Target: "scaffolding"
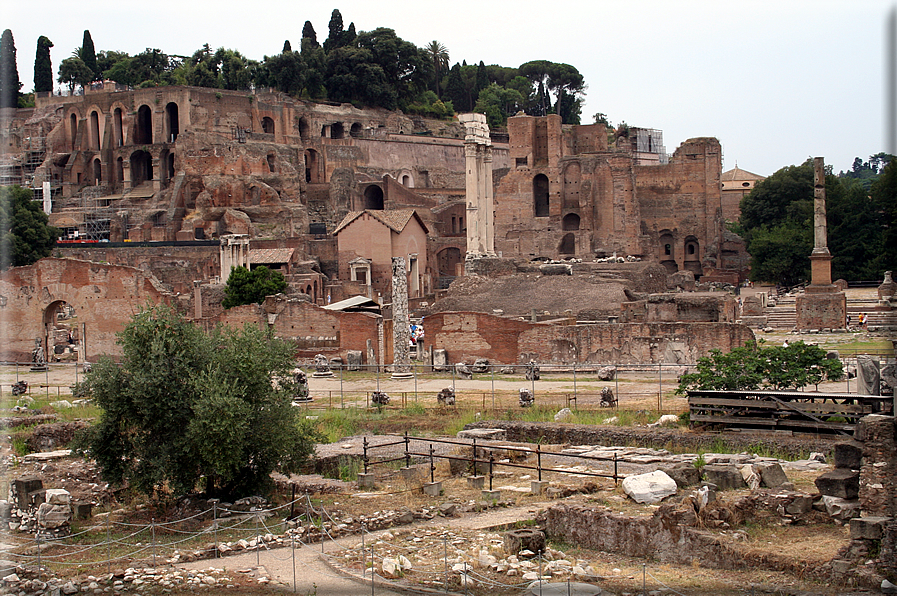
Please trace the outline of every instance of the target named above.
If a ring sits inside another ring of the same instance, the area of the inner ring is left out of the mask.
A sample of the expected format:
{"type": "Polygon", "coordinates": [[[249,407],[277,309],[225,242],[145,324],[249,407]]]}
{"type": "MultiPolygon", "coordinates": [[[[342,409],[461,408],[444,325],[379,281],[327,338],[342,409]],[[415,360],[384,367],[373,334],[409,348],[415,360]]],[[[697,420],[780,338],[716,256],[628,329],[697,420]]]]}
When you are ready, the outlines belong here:
{"type": "Polygon", "coordinates": [[[657,164],[664,164],[668,163],[668,158],[663,141],[663,135],[662,130],[633,127],[629,128],[629,136],[632,151],[637,154],[640,165],[657,164]]]}

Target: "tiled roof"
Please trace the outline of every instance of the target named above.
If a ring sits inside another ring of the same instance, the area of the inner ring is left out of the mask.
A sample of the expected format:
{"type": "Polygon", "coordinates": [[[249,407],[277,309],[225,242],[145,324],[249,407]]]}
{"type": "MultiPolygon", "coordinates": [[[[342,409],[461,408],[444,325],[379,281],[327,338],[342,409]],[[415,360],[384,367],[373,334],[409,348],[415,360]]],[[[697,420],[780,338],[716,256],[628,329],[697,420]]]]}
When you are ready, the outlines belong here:
{"type": "Polygon", "coordinates": [[[736,167],[721,174],[721,181],[750,181],[763,180],[766,178],[764,177],[741,169],[736,166],[736,167]]]}
{"type": "Polygon", "coordinates": [[[249,254],[249,259],[251,264],[263,264],[286,263],[290,262],[294,252],[293,248],[284,248],[280,249],[250,249],[249,254]]]}
{"type": "Polygon", "coordinates": [[[355,211],[349,212],[336,228],[332,234],[335,235],[363,214],[367,214],[379,221],[396,233],[401,233],[412,217],[416,218],[425,232],[428,232],[426,226],[413,209],[398,209],[394,210],[371,210],[355,211]]]}

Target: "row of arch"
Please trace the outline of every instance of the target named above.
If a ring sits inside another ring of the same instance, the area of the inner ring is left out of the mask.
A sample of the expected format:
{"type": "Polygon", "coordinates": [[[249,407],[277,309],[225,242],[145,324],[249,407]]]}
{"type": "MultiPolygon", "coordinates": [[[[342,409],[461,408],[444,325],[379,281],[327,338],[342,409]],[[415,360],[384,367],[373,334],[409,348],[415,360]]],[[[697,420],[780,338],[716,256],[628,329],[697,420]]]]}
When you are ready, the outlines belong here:
{"type": "MultiPolygon", "coordinates": [[[[136,150],[129,156],[128,160],[131,188],[136,187],[143,183],[154,179],[153,156],[145,150],[136,150]]],[[[116,184],[124,182],[124,169],[125,159],[120,155],[113,163],[113,168],[104,177],[102,161],[98,158],[94,158],[91,163],[90,174],[92,183],[97,185],[105,182],[116,184]]],[[[160,156],[160,180],[163,186],[174,177],[175,169],[175,154],[164,149],[160,156]]]]}
{"type": "MultiPolygon", "coordinates": [[[[342,139],[346,138],[347,131],[345,123],[340,122],[329,123],[322,125],[320,133],[321,138],[342,139]]],[[[300,117],[298,123],[299,134],[301,139],[305,140],[309,139],[311,135],[310,126],[308,119],[304,117],[300,117]]],[[[363,128],[360,122],[354,122],[348,126],[348,135],[352,138],[357,138],[361,136],[363,128]]]]}
{"type": "MultiPolygon", "coordinates": [[[[122,147],[126,144],[143,145],[150,145],[154,143],[153,113],[151,108],[144,103],[137,109],[131,134],[126,137],[123,124],[124,118],[124,112],[122,107],[116,107],[112,113],[112,148],[122,147]]],[[[87,115],[86,147],[80,147],[85,150],[100,151],[104,149],[102,132],[106,127],[100,124],[105,122],[105,116],[95,107],[87,115]]],[[[178,104],[171,102],[166,105],[163,113],[162,142],[173,143],[180,133],[178,104]]],[[[69,117],[69,131],[72,150],[78,149],[78,114],[73,111],[69,117]]]]}

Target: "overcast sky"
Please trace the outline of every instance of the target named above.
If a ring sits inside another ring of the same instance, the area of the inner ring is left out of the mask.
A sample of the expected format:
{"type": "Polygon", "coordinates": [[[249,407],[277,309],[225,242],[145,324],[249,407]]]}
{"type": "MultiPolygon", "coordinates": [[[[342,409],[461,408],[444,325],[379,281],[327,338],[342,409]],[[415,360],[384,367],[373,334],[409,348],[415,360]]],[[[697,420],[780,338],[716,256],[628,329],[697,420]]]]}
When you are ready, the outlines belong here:
{"type": "Polygon", "coordinates": [[[237,49],[252,60],[279,53],[286,38],[298,49],[303,23],[310,19],[321,42],[326,38],[332,9],[339,8],[346,27],[353,21],[358,32],[383,26],[421,47],[436,39],[449,49],[452,64],[463,60],[514,67],[539,58],[578,67],[588,85],[581,121],[591,123],[596,112],[604,112],[612,122],[662,130],[668,153],[689,137],[716,136],[723,145],[725,170],[737,166],[764,176],[812,156],[824,156],[836,171],[849,169],[855,156],[865,158],[885,149],[884,55],[886,18],[896,0],[649,0],[537,2],[342,0],[332,3],[273,0],[263,2],[156,0],[152,2],[68,2],[45,0],[39,3],[5,1],[0,9],[2,28],[11,28],[16,42],[19,75],[27,92],[33,88],[33,63],[37,37],[46,34],[55,44],[51,54],[54,69],[81,44],[84,29],[89,29],[97,50],[117,50],[135,54],[151,46],[170,54],[189,55],[204,44],[237,49]]]}

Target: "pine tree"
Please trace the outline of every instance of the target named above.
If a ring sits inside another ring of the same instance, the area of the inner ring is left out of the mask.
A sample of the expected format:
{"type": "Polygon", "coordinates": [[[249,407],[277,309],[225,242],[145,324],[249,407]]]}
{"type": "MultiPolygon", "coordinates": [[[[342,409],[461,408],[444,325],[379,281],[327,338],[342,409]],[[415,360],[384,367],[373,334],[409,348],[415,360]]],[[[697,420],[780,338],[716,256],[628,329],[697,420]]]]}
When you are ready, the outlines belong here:
{"type": "Polygon", "coordinates": [[[18,74],[16,60],[16,52],[13,35],[10,29],[5,29],[0,38],[0,108],[14,108],[18,107],[18,100],[19,92],[22,86],[18,74]]]}
{"type": "Polygon", "coordinates": [[[311,22],[307,20],[303,26],[302,35],[302,39],[308,39],[312,40],[312,44],[317,47],[319,44],[316,38],[316,33],[314,28],[311,22]]]}
{"type": "Polygon", "coordinates": [[[52,92],[53,88],[53,73],[50,55],[50,49],[54,44],[45,36],[40,36],[37,42],[37,46],[34,67],[34,91],[37,93],[48,92],[52,92]]]}
{"type": "Polygon", "coordinates": [[[82,45],[80,49],[79,56],[86,66],[91,69],[91,70],[97,78],[100,74],[96,58],[95,48],[89,30],[84,30],[82,45]]]}

